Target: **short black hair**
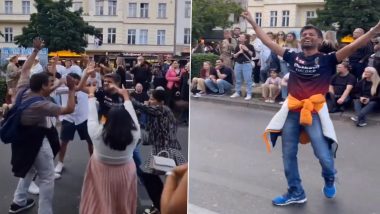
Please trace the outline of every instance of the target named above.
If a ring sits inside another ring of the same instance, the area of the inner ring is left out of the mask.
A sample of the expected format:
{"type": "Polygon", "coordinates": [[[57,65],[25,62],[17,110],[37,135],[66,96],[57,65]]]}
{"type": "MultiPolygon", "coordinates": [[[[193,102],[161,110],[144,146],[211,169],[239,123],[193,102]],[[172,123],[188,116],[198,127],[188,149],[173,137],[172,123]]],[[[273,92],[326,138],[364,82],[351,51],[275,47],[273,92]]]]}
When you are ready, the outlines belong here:
{"type": "Polygon", "coordinates": [[[32,92],[36,92],[36,93],[40,92],[40,91],[44,85],[46,85],[45,86],[49,84],[49,77],[52,76],[48,74],[50,73],[44,72],[40,72],[42,73],[37,73],[32,75],[30,79],[30,88],[32,92]]]}
{"type": "Polygon", "coordinates": [[[306,30],[308,30],[312,29],[316,31],[318,37],[322,39],[323,39],[323,34],[321,30],[313,25],[307,25],[305,26],[301,29],[300,34],[302,37],[302,33],[306,30]]]}
{"type": "Polygon", "coordinates": [[[113,80],[119,87],[121,83],[121,78],[119,74],[115,73],[109,73],[105,75],[104,74],[104,78],[109,78],[113,80]]]}
{"type": "Polygon", "coordinates": [[[75,73],[69,73],[68,76],[70,76],[75,79],[80,81],[81,79],[80,75],[79,75],[75,73]]]}
{"type": "Polygon", "coordinates": [[[155,99],[159,102],[165,101],[166,99],[166,92],[163,90],[153,90],[152,95],[154,99],[155,99]]]}

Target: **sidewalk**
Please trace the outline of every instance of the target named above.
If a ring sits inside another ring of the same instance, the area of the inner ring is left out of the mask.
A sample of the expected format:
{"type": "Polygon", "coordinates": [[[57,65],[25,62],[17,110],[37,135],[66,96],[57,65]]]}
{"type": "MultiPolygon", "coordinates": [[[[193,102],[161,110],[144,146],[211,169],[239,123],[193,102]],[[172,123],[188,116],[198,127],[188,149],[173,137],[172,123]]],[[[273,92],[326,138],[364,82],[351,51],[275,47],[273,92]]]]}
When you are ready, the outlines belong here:
{"type": "MultiPolygon", "coordinates": [[[[207,95],[197,98],[191,96],[191,101],[199,101],[217,103],[227,105],[231,105],[235,106],[246,107],[254,109],[268,110],[273,111],[278,111],[280,108],[282,106],[277,103],[279,102],[273,103],[265,103],[261,97],[261,87],[254,87],[253,90],[253,95],[252,93],[253,98],[249,101],[245,101],[243,97],[234,98],[230,98],[230,94],[222,96],[207,95]]],[[[329,114],[333,120],[346,120],[351,121],[350,117],[354,116],[354,112],[353,109],[349,109],[344,112],[334,113],[329,114]]],[[[367,122],[369,122],[369,125],[380,125],[380,113],[371,113],[367,118],[367,122]]],[[[190,103],[191,107],[192,108],[194,104],[190,103]]]]}

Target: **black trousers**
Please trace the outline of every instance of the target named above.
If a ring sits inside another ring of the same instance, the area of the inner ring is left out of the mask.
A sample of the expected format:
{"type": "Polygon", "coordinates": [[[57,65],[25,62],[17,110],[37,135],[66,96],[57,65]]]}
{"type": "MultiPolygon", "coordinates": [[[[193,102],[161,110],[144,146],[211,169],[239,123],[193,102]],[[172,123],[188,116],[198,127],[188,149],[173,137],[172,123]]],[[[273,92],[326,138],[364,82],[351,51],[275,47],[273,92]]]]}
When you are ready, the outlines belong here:
{"type": "Polygon", "coordinates": [[[163,183],[161,179],[158,175],[142,172],[140,179],[142,178],[142,181],[151,200],[152,200],[154,207],[155,207],[159,210],[160,210],[160,206],[161,196],[163,189],[163,183]]]}

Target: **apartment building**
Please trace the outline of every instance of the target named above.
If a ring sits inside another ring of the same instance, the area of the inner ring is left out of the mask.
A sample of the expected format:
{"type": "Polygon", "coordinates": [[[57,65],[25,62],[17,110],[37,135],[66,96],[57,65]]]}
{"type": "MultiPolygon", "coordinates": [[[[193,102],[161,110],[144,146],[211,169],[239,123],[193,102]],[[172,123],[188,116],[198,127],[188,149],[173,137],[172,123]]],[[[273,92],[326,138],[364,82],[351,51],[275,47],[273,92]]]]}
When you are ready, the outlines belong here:
{"type": "MultiPolygon", "coordinates": [[[[309,20],[317,16],[317,9],[324,9],[324,0],[248,0],[247,3],[248,9],[252,14],[258,24],[266,31],[278,32],[279,31],[289,32],[291,31],[295,32],[298,36],[301,28],[308,23],[309,20]]],[[[251,27],[248,24],[247,28],[247,32],[253,31],[251,27]]]]}
{"type": "MultiPolygon", "coordinates": [[[[190,17],[176,18],[176,9],[181,10],[185,13],[187,4],[184,0],[159,0],[155,1],[143,0],[73,0],[72,10],[83,9],[83,19],[91,25],[98,29],[102,34],[97,39],[93,36],[88,36],[88,45],[86,52],[92,55],[115,55],[121,53],[126,53],[130,55],[143,54],[155,54],[173,55],[185,52],[184,47],[187,43],[185,40],[186,28],[190,30],[190,17]],[[181,26],[181,28],[176,33],[176,26],[181,26]],[[179,48],[176,48],[176,40],[179,44],[179,48]],[[100,46],[98,40],[102,40],[101,44],[100,46]]],[[[22,27],[28,25],[30,14],[36,12],[33,0],[6,0],[0,2],[0,30],[4,33],[4,38],[0,38],[0,47],[17,47],[13,42],[14,36],[18,35],[22,33],[22,27]]]]}
{"type": "Polygon", "coordinates": [[[189,0],[177,0],[176,13],[176,34],[175,41],[176,39],[175,54],[178,55],[190,55],[191,33],[191,16],[192,12],[191,5],[191,1],[189,0]]]}

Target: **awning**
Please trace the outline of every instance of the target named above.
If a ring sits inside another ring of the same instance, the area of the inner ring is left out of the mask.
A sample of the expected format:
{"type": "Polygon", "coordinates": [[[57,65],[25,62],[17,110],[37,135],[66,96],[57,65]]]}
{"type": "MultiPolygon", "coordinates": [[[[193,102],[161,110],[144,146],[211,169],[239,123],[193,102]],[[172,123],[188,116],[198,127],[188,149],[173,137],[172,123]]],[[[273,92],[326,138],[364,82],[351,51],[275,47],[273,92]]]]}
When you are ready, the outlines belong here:
{"type": "Polygon", "coordinates": [[[51,52],[47,55],[50,57],[53,57],[58,55],[60,57],[79,57],[83,56],[80,54],[78,54],[74,52],[63,50],[64,51],[51,52]]]}

